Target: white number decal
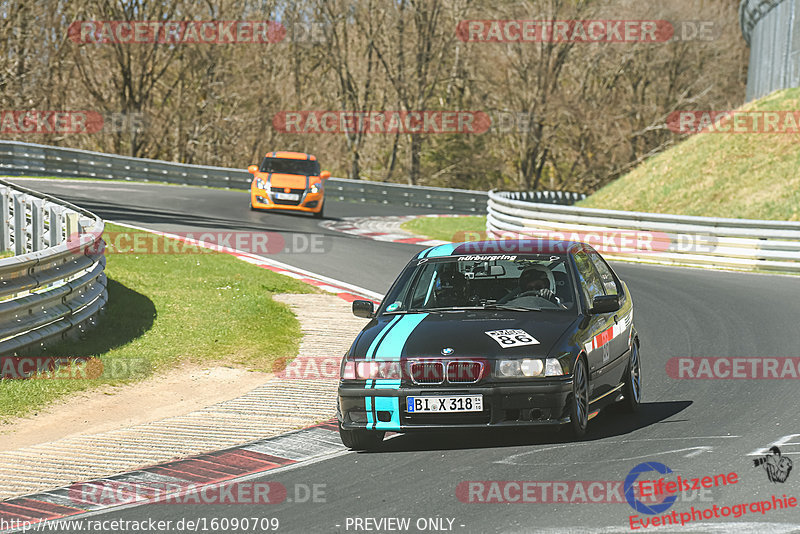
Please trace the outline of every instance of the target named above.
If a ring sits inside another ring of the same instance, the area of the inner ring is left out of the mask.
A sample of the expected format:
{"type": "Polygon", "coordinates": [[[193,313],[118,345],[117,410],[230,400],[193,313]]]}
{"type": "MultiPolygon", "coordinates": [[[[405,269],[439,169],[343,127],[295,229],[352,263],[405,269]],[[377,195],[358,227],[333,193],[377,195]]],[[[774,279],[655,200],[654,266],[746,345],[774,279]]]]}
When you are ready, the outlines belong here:
{"type": "Polygon", "coordinates": [[[535,345],[541,343],[533,337],[533,336],[521,329],[512,329],[508,330],[503,330],[489,331],[484,332],[491,337],[503,348],[527,345],[535,345]]]}

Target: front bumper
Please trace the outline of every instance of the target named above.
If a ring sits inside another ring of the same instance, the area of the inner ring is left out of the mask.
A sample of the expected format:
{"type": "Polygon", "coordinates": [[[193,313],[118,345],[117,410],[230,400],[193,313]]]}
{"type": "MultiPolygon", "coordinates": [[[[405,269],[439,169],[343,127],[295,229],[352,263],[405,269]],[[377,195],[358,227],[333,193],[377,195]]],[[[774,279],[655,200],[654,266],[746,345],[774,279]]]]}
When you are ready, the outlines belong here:
{"type": "Polygon", "coordinates": [[[251,189],[251,207],[258,209],[273,209],[305,212],[310,213],[318,213],[322,208],[324,200],[324,191],[320,191],[316,193],[311,193],[309,189],[304,193],[300,194],[300,198],[297,202],[291,201],[283,201],[273,198],[268,190],[260,189],[253,186],[251,189]]]}
{"type": "Polygon", "coordinates": [[[370,429],[403,432],[422,430],[465,428],[463,429],[528,426],[554,426],[569,423],[568,408],[572,393],[572,378],[568,377],[534,384],[511,384],[473,385],[465,387],[388,387],[377,380],[374,387],[365,387],[365,383],[340,383],[337,416],[343,429],[370,429]],[[479,395],[483,396],[483,412],[414,414],[406,412],[406,397],[411,396],[440,395],[479,395]]]}

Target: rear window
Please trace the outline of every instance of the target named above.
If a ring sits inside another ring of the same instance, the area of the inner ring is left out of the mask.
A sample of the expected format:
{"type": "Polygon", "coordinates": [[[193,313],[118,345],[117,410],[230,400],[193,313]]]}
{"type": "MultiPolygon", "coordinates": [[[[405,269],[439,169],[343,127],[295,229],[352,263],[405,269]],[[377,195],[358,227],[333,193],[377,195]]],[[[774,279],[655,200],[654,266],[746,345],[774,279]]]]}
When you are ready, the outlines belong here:
{"type": "Polygon", "coordinates": [[[320,166],[318,161],[293,159],[288,159],[265,157],[262,162],[260,168],[260,172],[266,172],[284,174],[291,174],[309,176],[316,176],[320,174],[320,166]]]}

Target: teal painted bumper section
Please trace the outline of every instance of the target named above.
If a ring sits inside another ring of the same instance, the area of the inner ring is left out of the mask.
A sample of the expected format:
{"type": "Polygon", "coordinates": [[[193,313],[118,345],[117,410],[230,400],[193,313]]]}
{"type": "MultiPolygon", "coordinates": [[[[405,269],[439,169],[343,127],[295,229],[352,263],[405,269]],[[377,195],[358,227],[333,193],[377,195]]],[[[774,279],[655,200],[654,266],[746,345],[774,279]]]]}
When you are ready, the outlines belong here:
{"type": "MultiPolygon", "coordinates": [[[[406,342],[413,331],[429,314],[425,313],[397,316],[386,327],[375,339],[367,351],[367,359],[386,361],[399,361],[406,342]]],[[[394,431],[400,430],[400,399],[396,397],[367,396],[364,401],[367,414],[367,427],[377,430],[394,431]],[[378,411],[385,411],[390,413],[391,417],[389,421],[380,421],[377,416],[378,411]]],[[[371,380],[367,382],[366,389],[399,389],[401,380],[371,380]]]]}
{"type": "MultiPolygon", "coordinates": [[[[394,431],[400,431],[400,409],[398,397],[385,397],[375,396],[373,401],[376,413],[379,411],[387,411],[391,413],[391,419],[387,422],[376,420],[374,426],[375,430],[394,431]]],[[[383,380],[376,382],[375,389],[398,389],[400,385],[400,380],[383,380]]]]}

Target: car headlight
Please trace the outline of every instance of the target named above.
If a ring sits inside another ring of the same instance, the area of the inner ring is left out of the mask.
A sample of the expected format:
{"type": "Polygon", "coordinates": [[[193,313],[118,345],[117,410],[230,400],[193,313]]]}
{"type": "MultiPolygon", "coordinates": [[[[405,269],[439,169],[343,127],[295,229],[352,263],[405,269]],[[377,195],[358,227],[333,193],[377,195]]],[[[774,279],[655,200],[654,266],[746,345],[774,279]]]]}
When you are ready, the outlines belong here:
{"type": "Polygon", "coordinates": [[[352,360],[344,362],[341,371],[341,378],[344,380],[364,380],[387,379],[400,379],[402,376],[402,370],[401,363],[396,361],[379,361],[352,360]]]}
{"type": "Polygon", "coordinates": [[[540,376],[544,370],[544,363],[539,359],[525,359],[520,362],[520,370],[524,376],[540,376]]]}
{"type": "Polygon", "coordinates": [[[553,358],[549,358],[546,360],[545,371],[545,376],[560,376],[565,374],[564,370],[559,359],[553,358]]]}
{"type": "Polygon", "coordinates": [[[564,373],[559,360],[555,358],[547,358],[546,360],[542,359],[503,359],[497,361],[496,374],[500,378],[519,377],[562,376],[564,373]]]}
{"type": "Polygon", "coordinates": [[[356,380],[355,362],[351,361],[344,361],[341,367],[340,371],[340,375],[342,380],[356,380]]]}
{"type": "Polygon", "coordinates": [[[520,364],[520,360],[499,360],[497,366],[497,372],[498,376],[505,377],[521,376],[520,364]]]}
{"type": "Polygon", "coordinates": [[[267,189],[268,187],[268,182],[265,181],[260,178],[256,178],[256,187],[259,189],[267,189]]]}
{"type": "Polygon", "coordinates": [[[318,193],[321,189],[321,184],[319,183],[312,183],[310,187],[310,191],[313,195],[314,194],[318,193]]]}

